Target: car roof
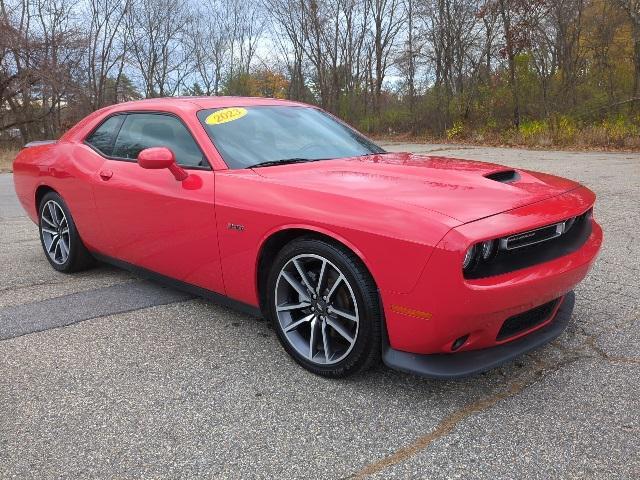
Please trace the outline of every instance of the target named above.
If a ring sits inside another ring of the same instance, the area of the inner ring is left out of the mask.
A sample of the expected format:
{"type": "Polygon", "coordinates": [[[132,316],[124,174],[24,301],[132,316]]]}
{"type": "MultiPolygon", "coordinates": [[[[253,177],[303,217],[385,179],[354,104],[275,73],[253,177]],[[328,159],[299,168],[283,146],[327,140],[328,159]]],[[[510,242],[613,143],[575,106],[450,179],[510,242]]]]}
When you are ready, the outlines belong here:
{"type": "Polygon", "coordinates": [[[86,133],[85,130],[97,120],[116,113],[135,111],[165,111],[177,114],[191,114],[200,110],[214,108],[256,106],[286,106],[313,107],[306,104],[287,100],[259,97],[219,96],[183,96],[179,97],[167,97],[153,98],[120,103],[105,107],[90,114],[62,135],[61,140],[66,140],[74,138],[78,135],[86,133]]]}
{"type": "Polygon", "coordinates": [[[299,102],[271,98],[257,97],[225,96],[178,96],[176,97],[167,97],[155,98],[126,102],[117,104],[118,110],[130,110],[138,108],[144,109],[155,108],[159,108],[171,106],[194,110],[240,106],[252,106],[256,105],[265,106],[271,105],[292,106],[309,106],[299,102]]]}

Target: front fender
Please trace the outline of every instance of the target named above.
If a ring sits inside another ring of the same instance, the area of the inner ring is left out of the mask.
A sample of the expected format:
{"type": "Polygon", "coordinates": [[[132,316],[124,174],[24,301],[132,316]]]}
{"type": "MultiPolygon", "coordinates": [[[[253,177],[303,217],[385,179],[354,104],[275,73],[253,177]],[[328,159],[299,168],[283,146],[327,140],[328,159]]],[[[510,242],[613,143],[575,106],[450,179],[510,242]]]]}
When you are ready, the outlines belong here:
{"type": "Polygon", "coordinates": [[[448,231],[458,223],[448,217],[431,218],[436,214],[406,205],[386,205],[383,198],[368,202],[346,196],[311,191],[307,189],[275,184],[249,171],[232,170],[216,173],[216,220],[218,225],[221,258],[227,296],[255,305],[259,304],[256,289],[257,268],[261,249],[271,236],[287,229],[302,229],[323,234],[343,244],[357,255],[367,267],[380,289],[408,292],[415,286],[433,248],[448,231]],[[242,227],[229,229],[230,225],[242,227]]]}

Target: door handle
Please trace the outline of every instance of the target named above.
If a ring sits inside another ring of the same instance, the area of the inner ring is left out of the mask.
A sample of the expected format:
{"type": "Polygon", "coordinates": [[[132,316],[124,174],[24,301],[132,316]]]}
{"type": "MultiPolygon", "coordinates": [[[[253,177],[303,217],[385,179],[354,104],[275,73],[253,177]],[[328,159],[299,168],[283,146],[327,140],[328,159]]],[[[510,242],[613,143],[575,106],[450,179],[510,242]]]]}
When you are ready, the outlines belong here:
{"type": "Polygon", "coordinates": [[[112,177],[113,173],[112,171],[108,170],[102,170],[99,172],[99,176],[100,176],[102,180],[108,180],[112,177]]]}

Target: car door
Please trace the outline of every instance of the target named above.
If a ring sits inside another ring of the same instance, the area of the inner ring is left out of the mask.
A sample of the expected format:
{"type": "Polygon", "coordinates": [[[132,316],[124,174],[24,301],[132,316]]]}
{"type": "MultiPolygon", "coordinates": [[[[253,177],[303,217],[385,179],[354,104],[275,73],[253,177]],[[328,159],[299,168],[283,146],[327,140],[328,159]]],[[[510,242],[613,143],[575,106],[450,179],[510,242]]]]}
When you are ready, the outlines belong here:
{"type": "MultiPolygon", "coordinates": [[[[104,253],[109,256],[169,277],[224,294],[217,237],[214,202],[214,173],[195,140],[183,122],[176,116],[166,113],[136,112],[117,115],[119,124],[118,133],[105,139],[98,135],[100,127],[86,139],[86,143],[103,155],[104,163],[98,172],[94,187],[95,202],[105,236],[104,253]],[[168,169],[152,170],[141,168],[136,161],[138,153],[145,148],[165,146],[174,152],[176,163],[186,170],[189,175],[186,180],[177,181],[168,169]]],[[[107,119],[104,123],[115,121],[107,119]]]]}

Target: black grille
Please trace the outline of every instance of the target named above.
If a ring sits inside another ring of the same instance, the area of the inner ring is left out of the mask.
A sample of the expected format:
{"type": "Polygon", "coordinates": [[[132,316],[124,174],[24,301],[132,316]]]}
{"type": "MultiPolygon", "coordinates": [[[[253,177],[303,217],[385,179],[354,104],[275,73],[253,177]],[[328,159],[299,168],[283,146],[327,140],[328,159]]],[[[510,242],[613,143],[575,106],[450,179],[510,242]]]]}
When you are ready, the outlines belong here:
{"type": "Polygon", "coordinates": [[[503,324],[496,338],[499,341],[509,338],[538,325],[549,319],[560,299],[557,299],[517,315],[508,318],[503,324]]]}
{"type": "Polygon", "coordinates": [[[504,241],[503,249],[510,250],[521,248],[541,242],[549,240],[561,235],[563,223],[545,227],[535,230],[519,234],[513,235],[503,240],[504,241]]]}

